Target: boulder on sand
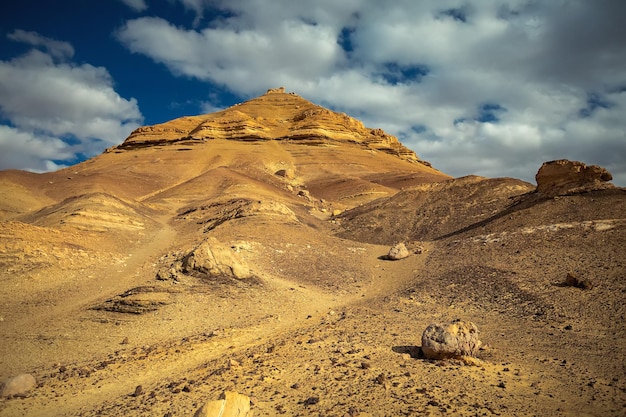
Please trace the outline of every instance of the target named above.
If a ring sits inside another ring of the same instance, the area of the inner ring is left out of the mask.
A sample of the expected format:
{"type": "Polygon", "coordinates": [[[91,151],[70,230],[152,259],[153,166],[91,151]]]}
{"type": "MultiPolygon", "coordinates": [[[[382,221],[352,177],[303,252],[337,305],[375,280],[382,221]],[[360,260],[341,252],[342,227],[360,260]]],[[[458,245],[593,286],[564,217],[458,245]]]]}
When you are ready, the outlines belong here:
{"type": "Polygon", "coordinates": [[[36,380],[33,375],[27,374],[21,374],[14,377],[5,380],[0,388],[0,397],[19,397],[24,396],[31,390],[36,386],[36,380]]]}
{"type": "Polygon", "coordinates": [[[425,357],[429,359],[442,359],[459,358],[467,356],[472,357],[476,355],[481,345],[478,335],[478,328],[474,323],[460,320],[455,320],[448,325],[434,324],[430,324],[423,333],[422,338],[422,351],[425,357]]]}
{"type": "Polygon", "coordinates": [[[409,252],[405,244],[403,243],[399,243],[395,245],[389,250],[387,257],[390,260],[398,260],[403,259],[409,256],[409,252]]]}

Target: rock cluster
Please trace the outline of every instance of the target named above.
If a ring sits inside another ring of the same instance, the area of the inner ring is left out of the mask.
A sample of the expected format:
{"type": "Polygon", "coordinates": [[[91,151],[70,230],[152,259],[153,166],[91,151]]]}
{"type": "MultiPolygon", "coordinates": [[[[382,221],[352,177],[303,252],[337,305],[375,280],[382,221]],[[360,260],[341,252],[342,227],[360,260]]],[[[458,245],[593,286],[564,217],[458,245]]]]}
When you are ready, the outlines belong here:
{"type": "Polygon", "coordinates": [[[596,165],[587,165],[581,162],[563,159],[543,163],[536,175],[537,191],[548,196],[552,196],[565,195],[601,189],[614,188],[612,184],[606,183],[612,180],[612,176],[606,169],[596,165]]]}
{"type": "Polygon", "coordinates": [[[447,325],[437,324],[432,324],[427,327],[423,333],[422,338],[422,351],[425,357],[429,359],[441,359],[460,358],[466,356],[474,357],[482,344],[478,337],[479,332],[477,327],[474,323],[466,321],[456,320],[447,325]]]}

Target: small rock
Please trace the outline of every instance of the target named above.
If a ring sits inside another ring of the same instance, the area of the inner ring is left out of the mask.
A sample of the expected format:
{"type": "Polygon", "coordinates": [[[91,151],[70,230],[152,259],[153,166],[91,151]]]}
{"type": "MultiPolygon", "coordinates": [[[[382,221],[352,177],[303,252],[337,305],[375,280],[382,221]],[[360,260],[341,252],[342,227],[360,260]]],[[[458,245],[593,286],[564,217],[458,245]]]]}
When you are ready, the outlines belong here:
{"type": "Polygon", "coordinates": [[[386,374],[381,373],[375,378],[375,382],[380,385],[385,385],[387,379],[385,375],[386,374]]]}
{"type": "Polygon", "coordinates": [[[309,191],[307,190],[301,190],[298,192],[298,196],[300,196],[304,198],[308,201],[312,201],[312,199],[309,191]]]}
{"type": "Polygon", "coordinates": [[[388,253],[387,258],[391,260],[398,260],[403,259],[409,256],[409,252],[404,243],[398,243],[391,248],[388,253]]]}
{"type": "Polygon", "coordinates": [[[292,179],[295,178],[295,173],[293,169],[280,169],[274,173],[274,175],[288,179],[292,179]]]}
{"type": "Polygon", "coordinates": [[[582,279],[578,278],[575,274],[571,273],[567,273],[565,284],[567,286],[575,287],[586,290],[589,290],[593,288],[593,284],[591,280],[587,279],[582,279]]]}
{"type": "Polygon", "coordinates": [[[129,344],[129,340],[128,337],[125,337],[120,344],[124,345],[129,344]]]}
{"type": "Polygon", "coordinates": [[[304,400],[303,404],[306,406],[318,404],[320,400],[319,397],[310,397],[305,400],[304,400]]]}
{"type": "Polygon", "coordinates": [[[27,374],[21,374],[14,377],[8,379],[4,381],[2,388],[0,391],[0,397],[23,397],[31,390],[36,386],[36,380],[33,375],[27,374]]]}
{"type": "Polygon", "coordinates": [[[456,320],[447,325],[432,324],[427,327],[423,333],[422,338],[422,351],[427,359],[436,359],[459,358],[466,356],[475,356],[481,346],[481,342],[478,338],[479,333],[477,327],[474,323],[456,320]]]}
{"type": "Polygon", "coordinates": [[[137,385],[134,392],[132,395],[133,397],[137,397],[141,395],[143,392],[143,388],[141,385],[137,385]]]}

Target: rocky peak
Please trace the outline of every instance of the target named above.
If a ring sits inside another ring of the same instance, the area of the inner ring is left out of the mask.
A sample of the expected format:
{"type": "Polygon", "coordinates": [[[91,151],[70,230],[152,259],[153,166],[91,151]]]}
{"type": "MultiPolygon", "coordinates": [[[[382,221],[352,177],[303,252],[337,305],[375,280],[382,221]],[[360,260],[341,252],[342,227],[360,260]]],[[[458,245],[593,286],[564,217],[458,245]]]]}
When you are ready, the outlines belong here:
{"type": "Polygon", "coordinates": [[[343,113],[336,112],[317,105],[292,92],[287,93],[283,87],[268,90],[261,96],[233,106],[225,110],[209,114],[179,118],[162,124],[140,127],[133,132],[117,150],[127,150],[135,148],[184,142],[186,145],[218,139],[245,141],[262,141],[273,140],[322,146],[334,146],[342,142],[356,143],[373,150],[385,152],[411,162],[417,162],[430,166],[430,164],[419,159],[414,152],[402,145],[397,138],[379,129],[366,128],[362,122],[343,113]]]}
{"type": "Polygon", "coordinates": [[[536,175],[537,191],[549,196],[564,195],[615,187],[607,182],[612,180],[612,175],[604,168],[597,165],[587,165],[581,162],[562,159],[543,163],[536,175]]]}

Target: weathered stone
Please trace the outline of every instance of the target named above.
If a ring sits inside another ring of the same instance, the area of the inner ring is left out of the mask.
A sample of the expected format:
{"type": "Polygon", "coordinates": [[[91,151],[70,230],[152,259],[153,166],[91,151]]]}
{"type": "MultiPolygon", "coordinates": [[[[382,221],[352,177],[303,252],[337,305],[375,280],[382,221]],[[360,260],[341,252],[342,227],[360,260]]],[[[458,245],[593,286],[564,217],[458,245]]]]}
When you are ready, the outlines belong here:
{"type": "Polygon", "coordinates": [[[240,279],[252,278],[252,274],[245,262],[229,247],[220,243],[215,237],[209,237],[183,259],[183,270],[186,274],[195,272],[211,276],[223,276],[240,279]]]}
{"type": "Polygon", "coordinates": [[[566,286],[570,286],[588,290],[593,288],[593,284],[591,280],[587,279],[581,279],[579,278],[575,275],[571,273],[568,273],[566,277],[565,284],[566,286]]]}
{"type": "Polygon", "coordinates": [[[309,191],[307,190],[301,190],[298,192],[298,196],[305,198],[308,201],[312,201],[312,199],[309,191]]]}
{"type": "Polygon", "coordinates": [[[398,260],[403,259],[409,256],[409,252],[407,248],[404,243],[398,243],[391,248],[388,253],[388,259],[393,260],[398,260]]]}
{"type": "Polygon", "coordinates": [[[294,179],[295,177],[295,172],[292,170],[294,169],[281,169],[277,171],[276,170],[275,175],[281,177],[288,179],[294,179]]]}
{"type": "Polygon", "coordinates": [[[456,320],[447,325],[435,324],[429,325],[422,334],[422,351],[427,359],[436,359],[459,358],[465,356],[475,356],[481,346],[481,342],[478,338],[479,333],[477,327],[474,323],[456,320]]]}
{"type": "Polygon", "coordinates": [[[31,390],[36,386],[36,380],[33,375],[27,374],[21,374],[14,377],[5,380],[0,391],[0,397],[19,397],[24,396],[31,390]]]}
{"type": "Polygon", "coordinates": [[[605,183],[612,180],[612,175],[605,169],[596,165],[587,165],[581,162],[575,161],[563,160],[545,162],[538,171],[535,178],[537,183],[537,191],[545,195],[550,196],[564,195],[581,192],[590,191],[601,189],[614,188],[612,184],[605,183]]]}
{"type": "Polygon", "coordinates": [[[222,394],[219,400],[211,401],[206,403],[195,412],[194,417],[252,417],[252,413],[250,409],[250,397],[231,391],[227,391],[222,394]]]}

